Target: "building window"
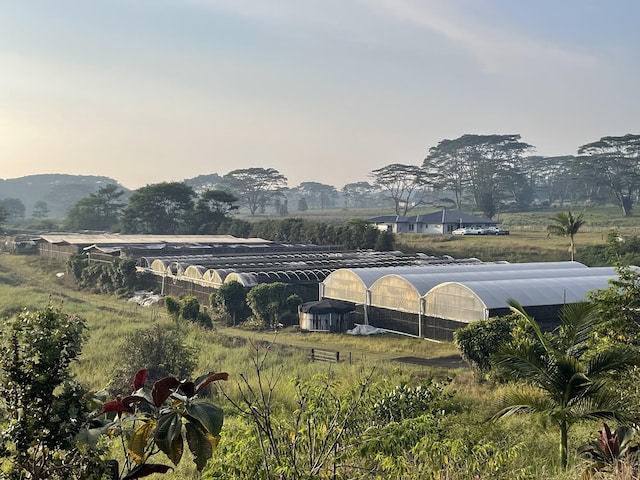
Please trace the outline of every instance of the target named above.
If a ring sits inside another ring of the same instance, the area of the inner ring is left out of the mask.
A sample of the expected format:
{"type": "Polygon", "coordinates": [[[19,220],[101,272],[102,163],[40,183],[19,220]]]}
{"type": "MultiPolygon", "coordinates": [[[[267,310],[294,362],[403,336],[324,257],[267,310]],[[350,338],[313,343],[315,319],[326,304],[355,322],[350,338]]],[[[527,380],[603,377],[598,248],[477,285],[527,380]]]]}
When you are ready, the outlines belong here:
{"type": "Polygon", "coordinates": [[[409,231],[413,231],[415,230],[415,226],[414,224],[410,224],[409,227],[409,231]]]}

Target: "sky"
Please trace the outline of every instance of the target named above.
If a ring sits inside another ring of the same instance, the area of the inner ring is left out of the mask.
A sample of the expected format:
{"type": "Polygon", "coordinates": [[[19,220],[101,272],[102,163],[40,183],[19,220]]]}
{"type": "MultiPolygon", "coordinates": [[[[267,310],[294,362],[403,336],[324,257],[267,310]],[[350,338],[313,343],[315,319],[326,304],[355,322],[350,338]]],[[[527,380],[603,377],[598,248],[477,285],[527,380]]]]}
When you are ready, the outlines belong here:
{"type": "Polygon", "coordinates": [[[637,86],[640,75],[640,2],[633,0],[299,0],[0,0],[0,179],[47,173],[109,176],[131,190],[150,184],[253,167],[274,168],[287,177],[290,188],[311,180],[340,187],[348,183],[371,180],[370,171],[394,163],[421,165],[431,146],[467,134],[517,134],[540,155],[572,155],[583,145],[603,137],[640,133],[640,97],[637,86]]]}

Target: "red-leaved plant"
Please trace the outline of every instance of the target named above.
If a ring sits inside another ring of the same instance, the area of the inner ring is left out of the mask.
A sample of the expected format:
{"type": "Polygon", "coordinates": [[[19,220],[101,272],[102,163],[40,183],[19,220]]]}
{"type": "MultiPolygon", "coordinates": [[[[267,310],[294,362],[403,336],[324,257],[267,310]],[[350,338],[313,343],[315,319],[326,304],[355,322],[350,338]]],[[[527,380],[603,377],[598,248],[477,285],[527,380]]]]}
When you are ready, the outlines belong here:
{"type": "Polygon", "coordinates": [[[104,393],[93,394],[92,400],[98,404],[96,412],[96,424],[86,431],[87,440],[95,442],[100,435],[105,433],[113,437],[120,437],[125,451],[126,464],[123,473],[122,480],[131,480],[157,473],[165,473],[173,467],[162,464],[149,462],[150,457],[160,452],[164,453],[175,466],[179,463],[183,454],[185,437],[198,471],[202,471],[218,443],[223,422],[223,410],[212,403],[198,398],[198,393],[214,381],[228,379],[228,373],[208,373],[199,377],[193,381],[180,381],[171,376],[158,380],[150,390],[144,387],[147,371],[143,369],[136,373],[133,383],[132,395],[107,402],[104,393]]]}
{"type": "Polygon", "coordinates": [[[591,463],[581,477],[586,480],[591,478],[600,472],[613,471],[623,463],[627,462],[627,467],[636,470],[638,467],[638,455],[640,451],[640,445],[636,437],[636,433],[635,429],[629,426],[621,425],[613,433],[607,424],[603,422],[598,438],[579,448],[578,452],[582,457],[591,461],[591,463]]]}

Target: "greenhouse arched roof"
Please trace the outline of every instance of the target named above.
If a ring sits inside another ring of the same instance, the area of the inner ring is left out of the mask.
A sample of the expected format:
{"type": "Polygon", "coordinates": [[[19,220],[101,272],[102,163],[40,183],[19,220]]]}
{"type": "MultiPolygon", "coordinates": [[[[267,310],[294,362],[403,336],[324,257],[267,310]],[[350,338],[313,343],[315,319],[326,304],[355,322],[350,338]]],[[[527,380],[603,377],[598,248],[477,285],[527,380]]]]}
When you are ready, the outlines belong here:
{"type": "Polygon", "coordinates": [[[522,269],[467,269],[463,271],[453,270],[447,271],[429,272],[425,274],[396,274],[386,275],[380,278],[371,286],[372,298],[372,304],[376,305],[376,292],[386,284],[393,277],[401,277],[408,283],[422,296],[437,285],[446,282],[460,282],[483,281],[536,278],[553,278],[610,275],[616,275],[615,267],[593,267],[586,270],[579,268],[541,269],[526,270],[522,269]]]}
{"type": "Polygon", "coordinates": [[[385,275],[394,274],[405,276],[414,274],[421,275],[443,273],[466,272],[471,271],[475,272],[496,270],[500,271],[507,270],[520,270],[525,271],[535,269],[587,269],[587,266],[578,262],[538,262],[516,263],[491,263],[473,262],[469,263],[435,264],[426,265],[391,267],[363,268],[345,268],[334,270],[323,282],[323,296],[361,303],[366,291],[377,281],[385,275]],[[349,298],[344,298],[341,289],[353,293],[345,294],[349,298]]]}
{"type": "Polygon", "coordinates": [[[587,293],[593,290],[607,288],[610,280],[617,278],[617,274],[576,277],[541,278],[460,282],[445,282],[431,289],[425,296],[425,311],[427,315],[445,318],[467,320],[479,320],[488,318],[488,310],[508,308],[508,300],[513,299],[520,303],[523,307],[549,305],[560,305],[568,303],[573,303],[586,300],[587,293]],[[475,318],[469,318],[470,310],[475,310],[475,318]],[[480,312],[479,305],[484,312],[480,312]]]}

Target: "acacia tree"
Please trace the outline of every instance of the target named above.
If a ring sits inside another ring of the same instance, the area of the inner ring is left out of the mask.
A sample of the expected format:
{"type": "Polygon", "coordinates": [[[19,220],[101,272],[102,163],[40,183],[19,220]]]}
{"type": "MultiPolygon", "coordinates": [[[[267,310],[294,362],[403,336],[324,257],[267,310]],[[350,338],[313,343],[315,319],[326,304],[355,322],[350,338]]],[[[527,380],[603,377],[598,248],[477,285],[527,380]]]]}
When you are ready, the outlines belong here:
{"type": "Polygon", "coordinates": [[[338,194],[337,189],[333,186],[324,184],[317,182],[302,182],[297,188],[298,191],[307,201],[308,206],[314,205],[322,210],[335,204],[335,200],[338,194]]]}
{"type": "Polygon", "coordinates": [[[380,192],[379,188],[365,181],[345,184],[341,191],[344,198],[345,209],[352,205],[355,208],[366,208],[372,206],[379,197],[380,196],[380,192]]]}
{"type": "Polygon", "coordinates": [[[640,190],[640,135],[629,134],[621,137],[603,137],[598,141],[581,146],[578,150],[580,164],[583,174],[587,174],[594,178],[598,183],[606,185],[614,195],[625,216],[631,216],[633,204],[640,190]]]}
{"type": "Polygon", "coordinates": [[[530,156],[523,159],[523,168],[529,178],[533,188],[545,196],[550,205],[558,201],[561,208],[569,198],[572,192],[576,190],[576,183],[574,179],[574,156],[556,156],[552,157],[534,156],[530,156]]]}
{"type": "Polygon", "coordinates": [[[286,186],[287,178],[274,168],[259,168],[238,169],[225,174],[219,187],[230,192],[237,196],[240,205],[246,207],[249,211],[251,216],[255,216],[259,209],[264,209],[272,199],[281,195],[282,189],[286,186]]]}
{"type": "Polygon", "coordinates": [[[427,171],[418,166],[402,164],[391,164],[372,171],[370,175],[373,179],[374,183],[385,191],[387,195],[393,202],[396,215],[400,215],[405,216],[410,211],[418,206],[426,203],[427,195],[427,188],[431,185],[427,171]]]}
{"type": "Polygon", "coordinates": [[[536,321],[525,312],[521,305],[511,299],[510,305],[513,312],[519,315],[533,334],[525,340],[509,343],[496,357],[495,366],[501,374],[519,384],[519,388],[505,391],[501,394],[493,416],[494,419],[525,413],[542,415],[560,429],[560,459],[563,469],[567,466],[568,433],[571,426],[582,419],[609,419],[624,420],[627,406],[620,397],[608,389],[615,373],[623,372],[632,366],[640,364],[640,357],[635,350],[613,347],[605,348],[592,356],[589,351],[588,343],[599,322],[593,305],[586,302],[566,305],[560,312],[561,325],[556,335],[544,335],[536,321]]]}
{"type": "Polygon", "coordinates": [[[500,202],[508,192],[512,194],[512,187],[519,182],[522,157],[532,146],[520,141],[520,135],[515,134],[499,135],[474,135],[466,134],[454,140],[444,140],[430,150],[429,155],[422,166],[435,174],[435,188],[450,190],[456,194],[456,205],[459,207],[463,192],[470,188],[476,206],[487,218],[492,218],[498,210],[500,202]]]}
{"type": "Polygon", "coordinates": [[[184,229],[185,219],[193,208],[193,199],[195,195],[193,188],[181,182],[164,182],[162,183],[148,185],[137,190],[133,193],[128,204],[123,213],[122,227],[125,233],[168,234],[182,233],[184,229]]]}
{"type": "Polygon", "coordinates": [[[570,241],[570,245],[571,261],[574,261],[574,249],[575,251],[574,238],[579,230],[585,223],[583,219],[583,214],[579,214],[576,218],[571,211],[561,211],[563,212],[558,212],[551,218],[555,223],[547,226],[548,235],[569,237],[570,241]]]}

